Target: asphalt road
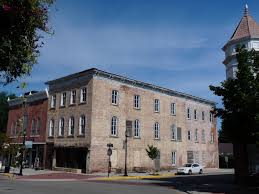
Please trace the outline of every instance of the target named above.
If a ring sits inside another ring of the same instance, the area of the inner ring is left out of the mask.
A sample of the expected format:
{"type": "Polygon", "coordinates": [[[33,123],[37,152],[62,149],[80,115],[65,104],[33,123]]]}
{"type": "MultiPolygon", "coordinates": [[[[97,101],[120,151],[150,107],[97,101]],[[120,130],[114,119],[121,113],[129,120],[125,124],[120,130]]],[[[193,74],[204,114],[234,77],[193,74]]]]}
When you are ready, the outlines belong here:
{"type": "Polygon", "coordinates": [[[135,185],[129,184],[107,183],[101,183],[82,181],[78,180],[78,181],[59,182],[55,181],[20,181],[0,180],[0,194],[82,194],[140,194],[160,194],[158,193],[167,194],[177,194],[181,192],[176,191],[171,188],[148,185],[135,185]]]}

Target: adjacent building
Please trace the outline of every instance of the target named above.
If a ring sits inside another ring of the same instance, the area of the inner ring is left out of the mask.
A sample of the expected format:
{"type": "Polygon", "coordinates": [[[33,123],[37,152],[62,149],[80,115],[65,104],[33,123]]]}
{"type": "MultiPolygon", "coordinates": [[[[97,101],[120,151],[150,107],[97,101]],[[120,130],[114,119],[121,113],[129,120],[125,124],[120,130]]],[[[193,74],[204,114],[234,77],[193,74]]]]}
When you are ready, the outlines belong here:
{"type": "MultiPolygon", "coordinates": [[[[9,101],[9,109],[7,131],[7,135],[12,139],[13,143],[22,144],[24,136],[25,135],[26,146],[27,146],[25,158],[25,166],[31,167],[35,167],[36,164],[38,168],[45,168],[48,163],[46,159],[46,150],[47,152],[46,143],[46,131],[48,100],[48,96],[46,91],[37,92],[33,91],[28,93],[24,94],[24,97],[20,97],[9,101]],[[21,133],[23,128],[26,128],[26,134],[21,133]]],[[[51,167],[51,165],[48,166],[51,167]]]]}
{"type": "Polygon", "coordinates": [[[125,158],[124,142],[125,138],[126,122],[131,123],[132,131],[132,135],[128,140],[128,166],[129,170],[144,170],[153,168],[153,162],[148,157],[145,150],[149,144],[158,147],[160,153],[156,163],[162,169],[170,169],[184,164],[188,162],[197,162],[201,164],[205,167],[218,167],[218,149],[216,121],[211,111],[215,104],[214,102],[204,99],[132,79],[93,68],[61,78],[47,82],[49,86],[49,94],[47,122],[47,134],[46,140],[49,147],[53,147],[53,168],[60,168],[79,169],[83,172],[87,172],[106,171],[108,165],[107,146],[108,142],[113,144],[111,159],[112,169],[119,171],[124,168],[125,158]]]}

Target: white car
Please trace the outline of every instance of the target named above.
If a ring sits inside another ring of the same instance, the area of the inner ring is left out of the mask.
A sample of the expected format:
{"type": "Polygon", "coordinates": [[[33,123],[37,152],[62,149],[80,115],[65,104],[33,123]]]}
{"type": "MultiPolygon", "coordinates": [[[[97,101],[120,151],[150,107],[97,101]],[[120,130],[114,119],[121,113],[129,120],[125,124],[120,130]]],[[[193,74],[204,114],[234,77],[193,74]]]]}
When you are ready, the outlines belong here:
{"type": "Polygon", "coordinates": [[[177,174],[187,174],[192,175],[190,174],[197,173],[201,174],[203,173],[203,169],[202,166],[198,165],[200,164],[194,163],[188,163],[183,166],[185,167],[181,167],[177,169],[177,174]]]}

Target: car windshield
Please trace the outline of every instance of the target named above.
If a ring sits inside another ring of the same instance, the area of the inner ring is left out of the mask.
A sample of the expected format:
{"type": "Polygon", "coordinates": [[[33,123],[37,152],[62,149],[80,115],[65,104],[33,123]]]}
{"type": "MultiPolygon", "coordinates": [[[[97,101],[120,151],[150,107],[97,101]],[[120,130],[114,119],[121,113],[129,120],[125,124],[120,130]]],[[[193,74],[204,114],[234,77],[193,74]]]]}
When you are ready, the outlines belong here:
{"type": "Polygon", "coordinates": [[[191,167],[191,164],[185,164],[185,167],[191,167]]]}

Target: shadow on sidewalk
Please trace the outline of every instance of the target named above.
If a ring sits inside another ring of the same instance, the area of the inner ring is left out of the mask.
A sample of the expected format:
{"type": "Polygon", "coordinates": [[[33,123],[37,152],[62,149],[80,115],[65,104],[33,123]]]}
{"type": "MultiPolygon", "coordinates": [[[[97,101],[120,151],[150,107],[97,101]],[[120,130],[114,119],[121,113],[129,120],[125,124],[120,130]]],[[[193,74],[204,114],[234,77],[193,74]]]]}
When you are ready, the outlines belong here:
{"type": "MultiPolygon", "coordinates": [[[[190,193],[193,191],[200,192],[222,193],[229,194],[258,194],[259,192],[259,188],[254,187],[242,187],[234,184],[234,175],[232,174],[226,174],[222,175],[211,175],[183,176],[179,176],[168,178],[164,178],[158,179],[161,181],[153,183],[154,184],[159,186],[163,186],[170,187],[183,192],[190,193]]],[[[151,180],[153,179],[149,179],[147,180],[151,180]]]]}

